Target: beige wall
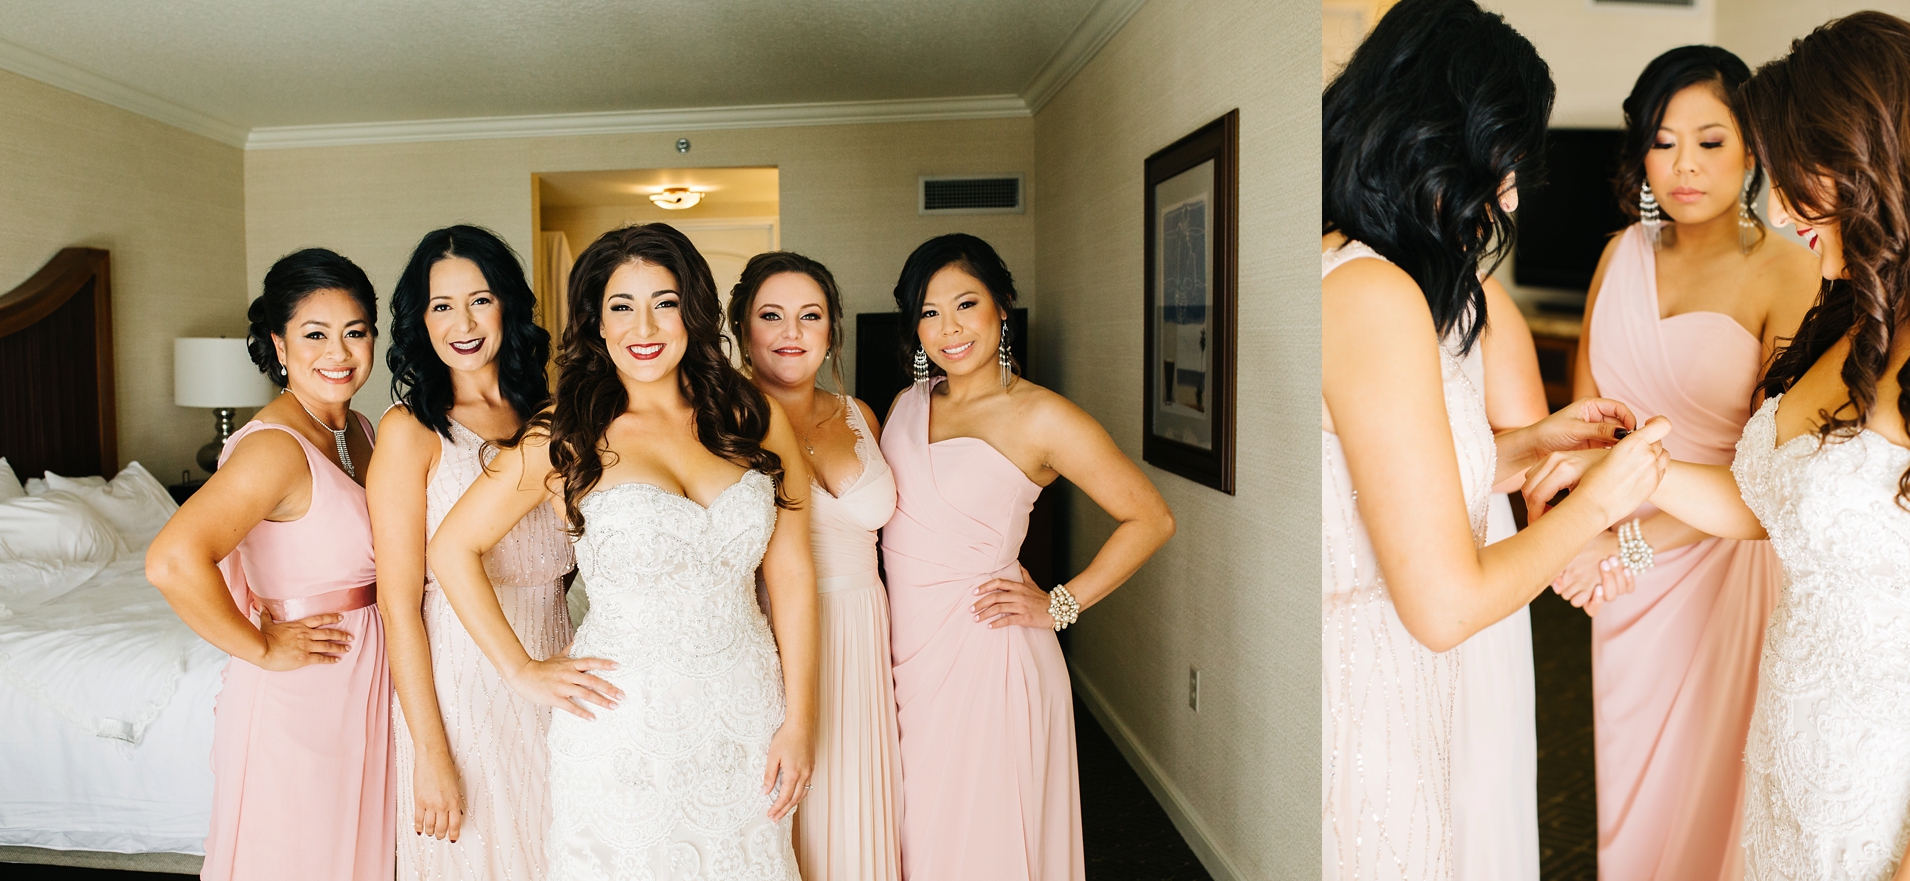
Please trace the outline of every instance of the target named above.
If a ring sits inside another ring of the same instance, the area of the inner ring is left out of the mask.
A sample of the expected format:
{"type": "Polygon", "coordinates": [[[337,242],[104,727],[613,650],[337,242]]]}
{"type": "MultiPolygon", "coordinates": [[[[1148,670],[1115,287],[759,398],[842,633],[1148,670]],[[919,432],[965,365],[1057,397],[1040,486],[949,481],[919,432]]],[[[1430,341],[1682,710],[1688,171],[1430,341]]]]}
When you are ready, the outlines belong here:
{"type": "Polygon", "coordinates": [[[9,72],[0,72],[0,291],[13,288],[36,271],[61,248],[78,244],[111,251],[120,459],[139,461],[168,483],[191,465],[198,446],[213,438],[213,413],[172,404],[172,339],[178,336],[244,334],[245,281],[243,151],[9,72]]]}
{"type": "Polygon", "coordinates": [[[1584,0],[1482,0],[1482,5],[1505,16],[1507,21],[1534,44],[1551,68],[1558,90],[1552,125],[1568,127],[1619,127],[1622,123],[1622,102],[1647,63],[1666,50],[1684,45],[1713,43],[1715,30],[1713,5],[1719,0],[1701,0],[1697,9],[1664,8],[1641,4],[1613,4],[1594,6],[1584,0]]]}
{"type": "Polygon", "coordinates": [[[1717,4],[1717,43],[1739,55],[1754,68],[1788,51],[1790,42],[1833,18],[1868,9],[1910,18],[1910,0],[1817,0],[1807,3],[1789,2],[1785,0],[1714,0],[1717,4]]]}
{"type": "MultiPolygon", "coordinates": [[[[838,277],[849,313],[894,309],[890,291],[907,252],[927,238],[948,231],[968,231],[994,242],[1029,295],[1035,288],[1033,212],[1040,197],[1030,180],[1030,214],[923,217],[916,214],[917,175],[1032,171],[1034,123],[1026,118],[695,132],[690,154],[675,152],[676,133],[558,137],[255,151],[245,157],[247,277],[255,286],[276,257],[308,244],[332,247],[364,266],[385,301],[411,247],[428,230],[456,222],[478,223],[502,234],[529,264],[533,172],[711,166],[777,166],[780,170],[782,245],[825,262],[838,277]]],[[[385,407],[388,377],[381,367],[356,403],[358,409],[375,415],[385,407]]],[[[852,365],[855,341],[852,321],[844,352],[852,365]]]]}
{"type": "MultiPolygon", "coordinates": [[[[1077,689],[1104,708],[1118,741],[1124,738],[1216,878],[1318,878],[1320,854],[1318,546],[1314,541],[1319,493],[1317,220],[1319,103],[1310,83],[1317,63],[1320,6],[1313,0],[1209,0],[1198,5],[1156,0],[1143,7],[1086,68],[1035,117],[1036,170],[1041,186],[1036,228],[1042,316],[1065,316],[1042,324],[1040,344],[1053,355],[1037,375],[1091,412],[1137,462],[1141,456],[1143,169],[1146,156],[1233,108],[1240,109],[1237,494],[1231,497],[1144,465],[1179,519],[1179,533],[1132,581],[1084,615],[1073,631],[1077,689]],[[1200,712],[1187,709],[1188,668],[1203,670],[1200,712]]],[[[1082,568],[1112,529],[1112,521],[1077,491],[1070,498],[1073,568],[1082,568]]]]}

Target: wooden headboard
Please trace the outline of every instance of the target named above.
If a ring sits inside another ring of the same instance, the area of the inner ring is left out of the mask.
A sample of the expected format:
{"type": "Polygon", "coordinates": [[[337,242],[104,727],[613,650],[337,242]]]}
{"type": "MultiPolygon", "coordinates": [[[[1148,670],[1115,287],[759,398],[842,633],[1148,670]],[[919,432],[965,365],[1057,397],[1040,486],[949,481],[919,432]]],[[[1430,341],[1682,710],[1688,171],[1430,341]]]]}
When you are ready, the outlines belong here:
{"type": "Polygon", "coordinates": [[[36,477],[48,470],[64,475],[112,475],[118,471],[117,437],[109,257],[106,249],[66,248],[20,286],[0,295],[0,452],[20,478],[36,477]]]}

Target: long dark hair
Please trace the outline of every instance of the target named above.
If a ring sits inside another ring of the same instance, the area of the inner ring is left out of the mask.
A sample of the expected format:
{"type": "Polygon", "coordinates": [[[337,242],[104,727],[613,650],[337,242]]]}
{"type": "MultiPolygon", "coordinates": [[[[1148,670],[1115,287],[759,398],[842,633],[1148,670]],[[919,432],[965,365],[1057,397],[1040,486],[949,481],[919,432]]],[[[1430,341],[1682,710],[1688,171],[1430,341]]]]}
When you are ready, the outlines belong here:
{"type": "MultiPolygon", "coordinates": [[[[1786,392],[1838,341],[1848,337],[1852,344],[1840,372],[1850,400],[1840,408],[1819,411],[1819,443],[1858,435],[1868,421],[1894,342],[1910,323],[1910,117],[1910,22],[1880,12],[1862,12],[1830,22],[1792,43],[1789,55],[1763,65],[1741,91],[1753,147],[1777,189],[1806,222],[1834,222],[1842,243],[1846,278],[1824,283],[1818,300],[1767,371],[1760,388],[1768,397],[1786,392]]],[[[1910,426],[1910,363],[1898,371],[1897,411],[1910,426]]],[[[1910,470],[1899,478],[1897,504],[1910,510],[1910,470]]]]}
{"type": "Polygon", "coordinates": [[[1323,233],[1339,232],[1370,247],[1405,271],[1422,290],[1440,336],[1456,332],[1468,352],[1485,326],[1485,298],[1479,275],[1491,272],[1512,248],[1516,230],[1498,202],[1503,180],[1515,173],[1517,186],[1530,189],[1542,183],[1542,148],[1555,91],[1550,71],[1531,44],[1497,15],[1484,11],[1472,0],[1403,0],[1386,13],[1323,94],[1323,233]]]}
{"type": "Polygon", "coordinates": [[[755,255],[747,263],[737,284],[733,287],[727,311],[730,333],[738,346],[745,366],[753,370],[748,351],[748,324],[755,296],[768,279],[781,273],[795,273],[807,276],[820,287],[824,295],[829,331],[828,351],[837,393],[846,393],[841,361],[843,310],[839,288],[830,271],[821,263],[803,255],[787,251],[773,251],[755,255]]]}
{"type": "MultiPolygon", "coordinates": [[[[1746,128],[1744,115],[1737,90],[1752,77],[1750,69],[1738,56],[1718,46],[1692,45],[1668,50],[1647,65],[1622,105],[1626,128],[1620,151],[1620,162],[1614,185],[1620,210],[1634,223],[1640,219],[1639,195],[1645,179],[1644,159],[1651,150],[1671,99],[1688,87],[1710,84],[1731,112],[1742,134],[1746,128]]],[[[1763,177],[1762,167],[1754,169],[1751,182],[1741,194],[1753,219],[1757,219],[1755,206],[1750,204],[1750,197],[1757,192],[1763,177]]],[[[1757,223],[1758,242],[1764,240],[1763,224],[1757,223]]]]}
{"type": "Polygon", "coordinates": [[[612,421],[625,412],[629,399],[601,333],[603,299],[610,276],[623,265],[642,261],[662,268],[675,275],[688,345],[677,370],[679,390],[693,408],[697,439],[713,454],[767,474],[776,486],[776,505],[787,509],[794,503],[783,493],[783,469],[779,456],[761,446],[769,430],[772,412],[766,396],[732,366],[725,351],[721,313],[709,264],[685,235],[665,223],[650,223],[608,231],[580,254],[569,277],[568,320],[558,361],[559,379],[553,406],[542,411],[525,428],[548,432],[553,476],[562,480],[568,532],[581,536],[585,525],[579,506],[600,480],[604,469],[605,436],[612,421]]]}
{"type": "MultiPolygon", "coordinates": [[[[911,369],[914,352],[922,345],[917,330],[928,283],[942,268],[956,267],[981,282],[1005,321],[1018,297],[1012,274],[995,249],[980,237],[962,233],[952,233],[932,238],[916,248],[906,260],[893,292],[902,325],[898,338],[900,345],[898,353],[906,369],[911,369]]],[[[928,369],[931,376],[941,376],[945,372],[930,359],[928,369]]],[[[1013,342],[1005,334],[1000,344],[1010,348],[1012,360],[1013,342]]],[[[1018,360],[1014,360],[1014,373],[1020,373],[1018,360]]]]}
{"type": "Polygon", "coordinates": [[[429,279],[432,267],[445,259],[462,258],[475,263],[502,310],[502,332],[497,355],[499,391],[522,421],[527,421],[547,404],[549,395],[545,366],[549,356],[550,334],[535,323],[535,298],[514,252],[497,234],[475,226],[457,225],[429,232],[416,246],[392,293],[391,343],[387,354],[392,399],[403,404],[420,423],[449,439],[450,433],[449,412],[454,403],[450,371],[434,349],[424,323],[430,299],[429,279]]]}
{"type": "Polygon", "coordinates": [[[373,286],[364,271],[350,260],[328,249],[308,248],[286,255],[273,264],[263,280],[261,294],[250,303],[247,312],[248,321],[247,348],[252,360],[271,382],[283,388],[288,380],[285,366],[280,362],[272,336],[284,336],[287,324],[298,308],[310,295],[322,290],[342,290],[352,297],[362,308],[372,336],[376,336],[376,300],[373,286]]]}

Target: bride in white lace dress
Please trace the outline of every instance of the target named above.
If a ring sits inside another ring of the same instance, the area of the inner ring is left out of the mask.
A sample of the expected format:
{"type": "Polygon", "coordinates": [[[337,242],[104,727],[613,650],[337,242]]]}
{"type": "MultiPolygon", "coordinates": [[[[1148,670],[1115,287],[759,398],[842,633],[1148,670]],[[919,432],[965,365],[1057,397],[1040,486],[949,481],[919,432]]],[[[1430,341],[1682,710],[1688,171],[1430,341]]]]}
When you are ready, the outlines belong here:
{"type": "Polygon", "coordinates": [[[560,709],[549,734],[552,823],[547,840],[550,879],[750,879],[799,880],[791,842],[791,812],[807,790],[813,761],[817,665],[817,599],[806,507],[810,475],[782,412],[731,367],[720,345],[718,305],[707,265],[683,235],[660,223],[609,232],[581,254],[572,275],[569,317],[556,401],[455,505],[431,541],[428,558],[459,618],[514,690],[560,709]],[[532,661],[507,626],[478,557],[527,511],[549,503],[572,525],[579,572],[589,586],[592,604],[570,651],[545,662],[532,661]],[[755,575],[760,565],[772,609],[767,621],[756,597],[755,575]]]}
{"type": "MultiPolygon", "coordinates": [[[[1910,409],[1910,392],[1901,384],[1910,354],[1910,271],[1903,242],[1910,240],[1910,120],[1910,23],[1879,13],[1859,13],[1821,28],[1793,45],[1791,55],[1765,66],[1742,89],[1753,147],[1773,180],[1772,222],[1782,227],[1794,217],[1820,257],[1826,292],[1771,366],[1760,390],[1766,398],[1744,430],[1731,467],[1675,463],[1651,502],[1702,531],[1732,538],[1769,539],[1784,568],[1784,586],[1767,632],[1745,761],[1743,834],[1745,878],[1797,881],[1878,881],[1910,879],[1905,851],[1910,839],[1910,437],[1902,414],[1910,409]],[[1853,192],[1867,199],[1862,213],[1842,207],[1853,192]]],[[[1528,499],[1567,485],[1592,456],[1561,456],[1535,472],[1528,499]]]]}

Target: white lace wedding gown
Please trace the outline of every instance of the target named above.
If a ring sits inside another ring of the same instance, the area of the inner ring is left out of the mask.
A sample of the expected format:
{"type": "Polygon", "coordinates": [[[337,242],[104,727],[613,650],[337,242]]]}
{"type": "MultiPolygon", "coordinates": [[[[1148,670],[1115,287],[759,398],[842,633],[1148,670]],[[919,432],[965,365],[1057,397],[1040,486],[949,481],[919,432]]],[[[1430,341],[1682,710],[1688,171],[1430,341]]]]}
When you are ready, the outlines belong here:
{"type": "Polygon", "coordinates": [[[1746,426],[1732,467],[1744,499],[1765,527],[1784,570],[1784,586],[1767,632],[1745,760],[1745,877],[1751,881],[1878,881],[1891,878],[1910,838],[1910,514],[1895,503],[1899,478],[1910,463],[1910,452],[1871,432],[1821,446],[1811,432],[1777,446],[1774,417],[1781,396],[1767,400],[1746,426]]]}
{"type": "MultiPolygon", "coordinates": [[[[1452,741],[1463,647],[1434,654],[1407,631],[1396,611],[1360,514],[1339,436],[1323,430],[1323,877],[1329,881],[1444,881],[1455,877],[1451,792],[1452,741]]],[[[1463,358],[1449,345],[1442,347],[1443,391],[1475,545],[1485,544],[1492,479],[1496,471],[1496,444],[1484,410],[1482,354],[1477,345],[1463,358]]],[[[1344,263],[1361,258],[1383,259],[1368,246],[1355,241],[1323,254],[1323,278],[1344,263]]],[[[1516,805],[1485,805],[1474,819],[1477,829],[1510,828],[1516,805]]],[[[1493,722],[1480,717],[1472,722],[1489,727],[1493,722]]]]}
{"type": "Polygon", "coordinates": [[[773,822],[766,815],[775,795],[760,792],[770,741],[784,718],[780,657],[756,597],[754,578],[777,519],[772,480],[752,470],[705,507],[648,484],[624,484],[591,493],[580,505],[586,531],[575,543],[578,568],[590,591],[590,606],[571,651],[572,656],[612,659],[619,669],[600,674],[626,692],[618,709],[593,708],[594,722],[557,712],[551,724],[551,881],[749,880],[798,881],[789,817],[773,822]]]}

